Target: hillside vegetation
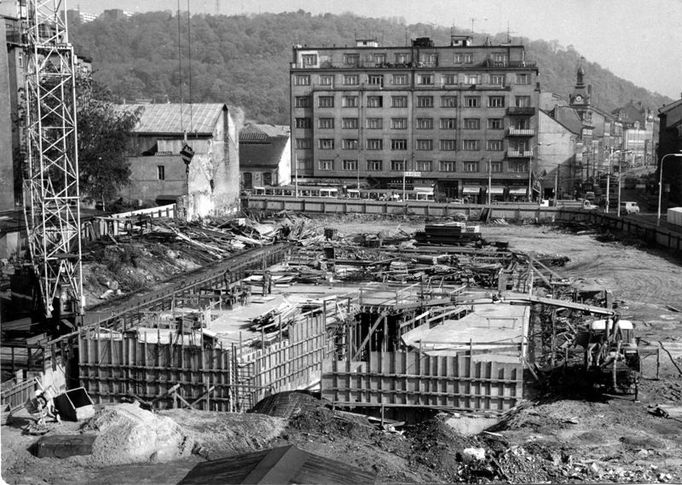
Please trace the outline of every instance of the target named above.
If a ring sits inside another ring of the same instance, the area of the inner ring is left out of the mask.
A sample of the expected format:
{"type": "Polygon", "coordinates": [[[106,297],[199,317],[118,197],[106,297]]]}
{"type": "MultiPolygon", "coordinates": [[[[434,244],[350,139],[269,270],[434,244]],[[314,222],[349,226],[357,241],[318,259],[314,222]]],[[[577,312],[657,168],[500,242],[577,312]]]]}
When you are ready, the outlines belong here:
{"type": "MultiPolygon", "coordinates": [[[[312,15],[301,10],[289,13],[231,16],[193,15],[189,26],[191,42],[191,99],[195,102],[223,102],[244,107],[249,118],[272,123],[288,123],[288,70],[294,44],[321,45],[353,45],[355,37],[377,37],[383,45],[405,45],[409,39],[419,36],[430,36],[440,45],[449,43],[450,29],[421,24],[405,25],[402,19],[380,19],[359,17],[351,14],[337,15],[312,15]]],[[[78,53],[92,57],[96,79],[110,87],[114,94],[127,101],[141,98],[152,99],[157,102],[189,100],[190,88],[187,16],[183,15],[179,26],[177,16],[168,11],[138,14],[120,19],[101,17],[90,23],[81,23],[75,18],[70,18],[71,38],[78,53]],[[182,54],[182,77],[178,58],[180,37],[182,54]]],[[[513,42],[527,45],[527,58],[539,62],[541,88],[566,96],[575,82],[575,73],[580,54],[571,47],[560,46],[556,41],[530,40],[514,37],[513,42]]],[[[599,107],[609,111],[632,100],[637,100],[654,109],[670,101],[667,97],[652,93],[612,74],[597,64],[587,61],[585,65],[587,82],[593,84],[593,98],[599,107]]],[[[498,34],[492,42],[506,42],[506,35],[498,34]]],[[[476,43],[482,42],[484,38],[476,37],[476,43]]]]}

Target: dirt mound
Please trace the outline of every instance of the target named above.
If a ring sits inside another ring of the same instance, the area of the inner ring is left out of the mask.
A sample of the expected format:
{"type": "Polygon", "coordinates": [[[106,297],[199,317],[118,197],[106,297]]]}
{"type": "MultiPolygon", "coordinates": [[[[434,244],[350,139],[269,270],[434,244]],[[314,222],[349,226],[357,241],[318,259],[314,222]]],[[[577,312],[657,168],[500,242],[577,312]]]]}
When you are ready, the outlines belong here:
{"type": "Polygon", "coordinates": [[[317,407],[306,411],[292,417],[289,422],[290,427],[300,432],[306,432],[314,434],[328,435],[338,437],[348,438],[358,440],[371,441],[374,435],[379,433],[375,427],[369,424],[366,418],[362,416],[356,416],[346,413],[341,413],[330,410],[323,407],[317,407]]]}
{"type": "Polygon", "coordinates": [[[257,414],[221,413],[205,411],[181,409],[168,409],[160,412],[160,414],[177,422],[182,430],[195,444],[194,452],[208,459],[213,459],[240,454],[262,449],[269,446],[285,429],[286,421],[281,418],[257,414]]]}
{"type": "Polygon", "coordinates": [[[314,408],[322,404],[321,400],[307,393],[294,391],[288,391],[275,394],[267,397],[258,402],[250,412],[253,412],[278,417],[289,418],[307,409],[314,408]]]}
{"type": "Polygon", "coordinates": [[[193,441],[180,427],[176,422],[167,417],[163,417],[141,408],[135,404],[125,403],[108,407],[102,410],[88,423],[88,427],[98,431],[98,436],[93,445],[93,452],[90,459],[91,464],[99,466],[121,464],[148,462],[166,462],[189,456],[193,448],[193,441]]]}

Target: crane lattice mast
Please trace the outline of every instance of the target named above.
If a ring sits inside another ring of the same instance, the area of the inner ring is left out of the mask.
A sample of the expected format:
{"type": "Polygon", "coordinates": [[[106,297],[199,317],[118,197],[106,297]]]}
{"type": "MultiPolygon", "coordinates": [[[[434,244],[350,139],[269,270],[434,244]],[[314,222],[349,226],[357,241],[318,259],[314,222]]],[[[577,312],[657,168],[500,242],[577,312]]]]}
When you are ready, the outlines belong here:
{"type": "Polygon", "coordinates": [[[26,119],[27,171],[24,187],[24,208],[32,264],[40,285],[40,299],[47,318],[70,314],[83,314],[83,302],[78,169],[75,76],[75,64],[73,48],[68,39],[65,0],[27,0],[23,19],[25,23],[27,60],[26,67],[26,119]]]}

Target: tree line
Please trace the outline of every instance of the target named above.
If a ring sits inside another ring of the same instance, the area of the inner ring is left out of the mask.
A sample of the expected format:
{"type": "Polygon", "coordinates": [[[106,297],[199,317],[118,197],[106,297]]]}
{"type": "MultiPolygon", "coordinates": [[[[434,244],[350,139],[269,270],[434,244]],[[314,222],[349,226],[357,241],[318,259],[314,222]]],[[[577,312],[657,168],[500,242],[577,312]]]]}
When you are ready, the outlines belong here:
{"type": "MultiPolygon", "coordinates": [[[[403,19],[388,18],[384,19],[359,17],[352,14],[335,14],[314,15],[300,10],[296,12],[230,16],[199,14],[188,19],[186,12],[178,16],[172,11],[142,13],[126,18],[110,18],[103,16],[84,24],[73,13],[69,21],[72,41],[78,53],[92,58],[96,81],[107,86],[118,100],[132,102],[143,98],[157,102],[223,102],[244,108],[249,119],[279,124],[288,124],[289,100],[289,64],[292,60],[292,45],[297,44],[323,46],[353,45],[356,37],[376,37],[384,45],[405,45],[412,37],[429,36],[439,45],[449,43],[450,29],[426,24],[405,24],[403,19]]],[[[511,42],[527,45],[527,59],[538,62],[541,88],[565,96],[572,90],[580,55],[572,46],[564,47],[555,41],[533,40],[514,37],[511,42]]],[[[651,92],[617,76],[597,64],[584,62],[587,82],[593,85],[593,103],[608,112],[634,99],[653,109],[670,102],[669,98],[651,92]]],[[[506,34],[498,34],[490,39],[493,43],[508,41],[506,34]]],[[[475,43],[486,40],[477,35],[475,43]]]]}

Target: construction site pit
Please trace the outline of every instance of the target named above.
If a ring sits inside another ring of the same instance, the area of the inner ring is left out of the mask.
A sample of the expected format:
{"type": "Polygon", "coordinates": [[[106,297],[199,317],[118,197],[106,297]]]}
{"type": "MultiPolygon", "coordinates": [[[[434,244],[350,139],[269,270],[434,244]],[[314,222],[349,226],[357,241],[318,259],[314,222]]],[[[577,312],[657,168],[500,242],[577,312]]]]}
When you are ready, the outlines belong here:
{"type": "MultiPolygon", "coordinates": [[[[234,225],[209,221],[193,226],[163,222],[164,233],[191,240],[191,258],[174,245],[174,272],[201,267],[225,268],[223,276],[175,293],[170,298],[82,329],[60,344],[67,379],[76,379],[94,402],[95,417],[79,422],[48,423],[46,435],[95,436],[90,453],[60,458],[35,457],[36,436],[23,433],[36,417],[25,408],[13,413],[2,427],[2,478],[9,483],[178,483],[197,463],[290,444],[308,452],[339,461],[374,475],[377,483],[680,482],[682,478],[682,270],[677,259],[622,235],[604,234],[592,227],[442,220],[428,221],[405,217],[389,219],[346,216],[308,217],[283,214],[273,218],[245,219],[234,225]],[[256,255],[248,265],[230,267],[229,258],[251,248],[256,255]],[[222,255],[212,248],[221,237],[236,244],[222,255]]],[[[102,296],[96,312],[104,313],[126,302],[93,278],[89,293],[102,296]]],[[[152,230],[128,239],[128,244],[149,248],[160,239],[152,230]]],[[[146,265],[121,269],[131,281],[146,265]]],[[[110,272],[108,288],[128,288],[110,272]]],[[[161,276],[146,289],[152,291],[165,286],[161,276]]]]}

